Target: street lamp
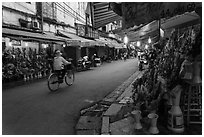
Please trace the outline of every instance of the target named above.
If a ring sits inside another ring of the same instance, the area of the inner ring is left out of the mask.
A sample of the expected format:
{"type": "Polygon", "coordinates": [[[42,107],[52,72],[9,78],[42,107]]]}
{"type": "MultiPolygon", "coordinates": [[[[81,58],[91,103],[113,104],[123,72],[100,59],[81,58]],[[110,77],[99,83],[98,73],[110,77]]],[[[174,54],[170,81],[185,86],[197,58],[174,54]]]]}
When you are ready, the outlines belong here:
{"type": "Polygon", "coordinates": [[[150,45],[151,41],[151,38],[149,37],[148,42],[150,45]]]}

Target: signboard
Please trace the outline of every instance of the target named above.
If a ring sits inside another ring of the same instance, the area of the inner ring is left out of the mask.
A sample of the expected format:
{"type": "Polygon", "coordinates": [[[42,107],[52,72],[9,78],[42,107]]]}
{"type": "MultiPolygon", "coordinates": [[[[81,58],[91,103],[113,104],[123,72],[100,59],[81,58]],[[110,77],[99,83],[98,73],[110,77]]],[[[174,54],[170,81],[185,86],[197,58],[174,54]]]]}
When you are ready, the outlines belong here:
{"type": "Polygon", "coordinates": [[[42,2],[42,5],[43,17],[46,17],[52,19],[56,19],[57,14],[56,11],[56,6],[54,2],[42,2]]]}
{"type": "Polygon", "coordinates": [[[81,24],[77,24],[77,35],[80,36],[85,36],[85,26],[81,24]]]}
{"type": "Polygon", "coordinates": [[[11,39],[10,41],[13,47],[14,46],[21,46],[21,40],[13,40],[11,39]]]}
{"type": "Polygon", "coordinates": [[[135,25],[140,26],[138,25],[145,24],[146,24],[154,20],[158,20],[160,18],[166,18],[170,17],[187,12],[194,11],[196,7],[201,6],[202,6],[202,3],[200,2],[124,2],[126,3],[122,3],[122,8],[123,24],[123,28],[127,28],[132,27],[135,25]]]}
{"type": "Polygon", "coordinates": [[[98,31],[94,30],[92,27],[87,25],[88,26],[85,25],[76,23],[77,33],[75,33],[79,36],[90,38],[94,38],[95,39],[99,38],[99,36],[98,31]]]}

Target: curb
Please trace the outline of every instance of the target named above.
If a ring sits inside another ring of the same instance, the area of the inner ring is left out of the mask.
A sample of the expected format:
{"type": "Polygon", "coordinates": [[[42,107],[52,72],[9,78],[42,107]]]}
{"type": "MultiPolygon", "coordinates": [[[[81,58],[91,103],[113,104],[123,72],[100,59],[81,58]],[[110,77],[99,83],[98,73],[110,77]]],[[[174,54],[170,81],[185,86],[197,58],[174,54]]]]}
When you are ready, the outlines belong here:
{"type": "MultiPolygon", "coordinates": [[[[115,99],[113,103],[110,106],[107,111],[103,114],[103,119],[102,124],[104,123],[107,125],[102,125],[101,133],[105,135],[110,135],[111,132],[110,127],[110,123],[114,123],[112,122],[117,121],[117,117],[122,117],[123,113],[124,115],[125,113],[122,109],[129,100],[129,97],[132,96],[133,92],[132,93],[133,87],[132,85],[136,80],[137,79],[141,77],[143,73],[141,72],[137,72],[139,73],[134,73],[129,79],[125,81],[122,85],[123,87],[123,84],[128,85],[124,90],[121,91],[123,91],[117,98],[113,98],[115,99]],[[104,117],[108,117],[109,119],[108,121],[109,123],[103,121],[106,120],[104,117]],[[131,83],[129,82],[132,81],[131,83]],[[103,132],[106,131],[105,133],[103,132]],[[108,126],[108,130],[107,128],[108,126]],[[105,131],[104,129],[105,127],[105,131]]],[[[118,93],[117,88],[115,92],[115,89],[113,93],[118,93]]]]}
{"type": "Polygon", "coordinates": [[[103,100],[103,101],[107,102],[111,102],[111,103],[115,102],[118,97],[127,89],[125,88],[129,88],[127,87],[132,84],[134,82],[135,78],[136,78],[140,75],[141,75],[142,72],[138,71],[136,71],[132,76],[127,79],[124,83],[119,86],[112,92],[106,96],[103,100]]]}
{"type": "Polygon", "coordinates": [[[75,130],[76,128],[76,134],[79,135],[87,134],[92,135],[99,135],[101,134],[106,135],[110,135],[110,123],[117,120],[118,119],[114,117],[120,113],[117,112],[121,112],[121,114],[125,113],[120,111],[123,108],[124,104],[122,104],[128,101],[126,98],[131,96],[132,94],[132,87],[133,89],[132,83],[138,78],[142,76],[144,71],[137,71],[131,75],[128,79],[119,86],[112,92],[106,96],[105,97],[105,98],[98,102],[97,102],[88,108],[82,109],[80,112],[80,117],[77,124],[76,125],[75,130]],[[101,125],[100,127],[96,126],[96,121],[100,123],[101,125]],[[87,120],[91,118],[96,120],[87,120]],[[123,103],[118,102],[122,100],[123,100],[123,103]],[[100,119],[100,122],[97,120],[100,119]]]}
{"type": "Polygon", "coordinates": [[[49,77],[47,76],[45,77],[40,78],[27,81],[26,82],[22,80],[12,82],[8,83],[6,83],[2,84],[2,89],[5,90],[17,87],[26,85],[35,83],[43,81],[47,79],[49,77]]]}

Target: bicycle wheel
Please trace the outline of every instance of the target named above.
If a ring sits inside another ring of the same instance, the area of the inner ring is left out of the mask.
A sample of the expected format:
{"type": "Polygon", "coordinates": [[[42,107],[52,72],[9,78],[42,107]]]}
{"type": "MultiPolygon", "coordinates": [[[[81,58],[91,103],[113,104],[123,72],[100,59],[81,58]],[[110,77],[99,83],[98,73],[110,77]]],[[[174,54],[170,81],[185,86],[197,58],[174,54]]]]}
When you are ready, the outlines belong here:
{"type": "Polygon", "coordinates": [[[56,91],[59,87],[58,76],[54,73],[53,73],[49,76],[48,81],[48,87],[50,91],[56,91]]]}
{"type": "Polygon", "coordinates": [[[74,83],[75,77],[74,72],[72,70],[68,70],[68,71],[65,76],[65,83],[70,86],[74,83]]]}

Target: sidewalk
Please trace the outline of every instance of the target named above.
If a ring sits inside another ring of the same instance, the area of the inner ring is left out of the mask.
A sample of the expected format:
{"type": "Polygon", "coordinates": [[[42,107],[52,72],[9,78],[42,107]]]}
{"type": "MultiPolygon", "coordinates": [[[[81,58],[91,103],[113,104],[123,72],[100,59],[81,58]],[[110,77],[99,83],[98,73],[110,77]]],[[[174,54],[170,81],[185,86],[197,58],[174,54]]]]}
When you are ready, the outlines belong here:
{"type": "Polygon", "coordinates": [[[21,86],[34,83],[36,82],[40,82],[45,80],[49,77],[47,76],[45,77],[39,78],[30,80],[25,82],[25,81],[22,80],[10,82],[11,83],[6,83],[2,84],[2,88],[3,90],[13,88],[20,86],[21,86]]]}
{"type": "MultiPolygon", "coordinates": [[[[133,94],[132,89],[133,89],[132,84],[136,79],[140,78],[143,74],[143,72],[137,71],[127,80],[121,85],[108,95],[102,100],[89,107],[85,109],[81,110],[81,114],[77,124],[75,128],[76,130],[76,134],[79,135],[151,135],[148,131],[150,122],[146,116],[141,119],[141,123],[143,127],[142,129],[138,130],[134,129],[134,120],[132,115],[131,114],[132,110],[133,110],[132,106],[127,103],[132,101],[129,97],[133,94]]],[[[167,129],[167,116],[163,115],[159,115],[157,126],[159,130],[159,135],[202,135],[202,126],[200,125],[192,125],[188,127],[185,127],[185,129],[183,133],[178,134],[174,133],[167,129]]]]}
{"type": "MultiPolygon", "coordinates": [[[[48,79],[49,75],[48,73],[47,75],[40,78],[35,78],[34,80],[34,78],[27,81],[24,81],[23,79],[16,81],[14,81],[6,83],[2,83],[2,88],[3,90],[12,88],[25,85],[30,84],[37,82],[40,82],[48,79]]],[[[107,62],[104,62],[100,65],[106,64],[110,64],[107,62]]],[[[82,71],[75,71],[75,73],[76,73],[83,71],[87,71],[85,70],[80,70],[82,71]]],[[[96,67],[91,67],[90,70],[94,68],[98,68],[96,67]]],[[[99,65],[98,67],[100,67],[99,65]]]]}
{"type": "MultiPolygon", "coordinates": [[[[112,93],[109,94],[102,100],[85,109],[81,110],[80,114],[81,114],[77,124],[75,128],[76,130],[76,134],[79,135],[92,135],[109,134],[110,129],[109,128],[109,123],[118,120],[122,116],[120,112],[123,107],[128,100],[128,96],[131,96],[132,92],[132,83],[138,78],[142,76],[143,72],[139,71],[137,71],[128,79],[121,85],[115,89],[112,93]],[[122,100],[122,104],[120,104],[121,102],[122,100]]],[[[123,109],[122,109],[123,113],[127,111],[123,109]]]]}

